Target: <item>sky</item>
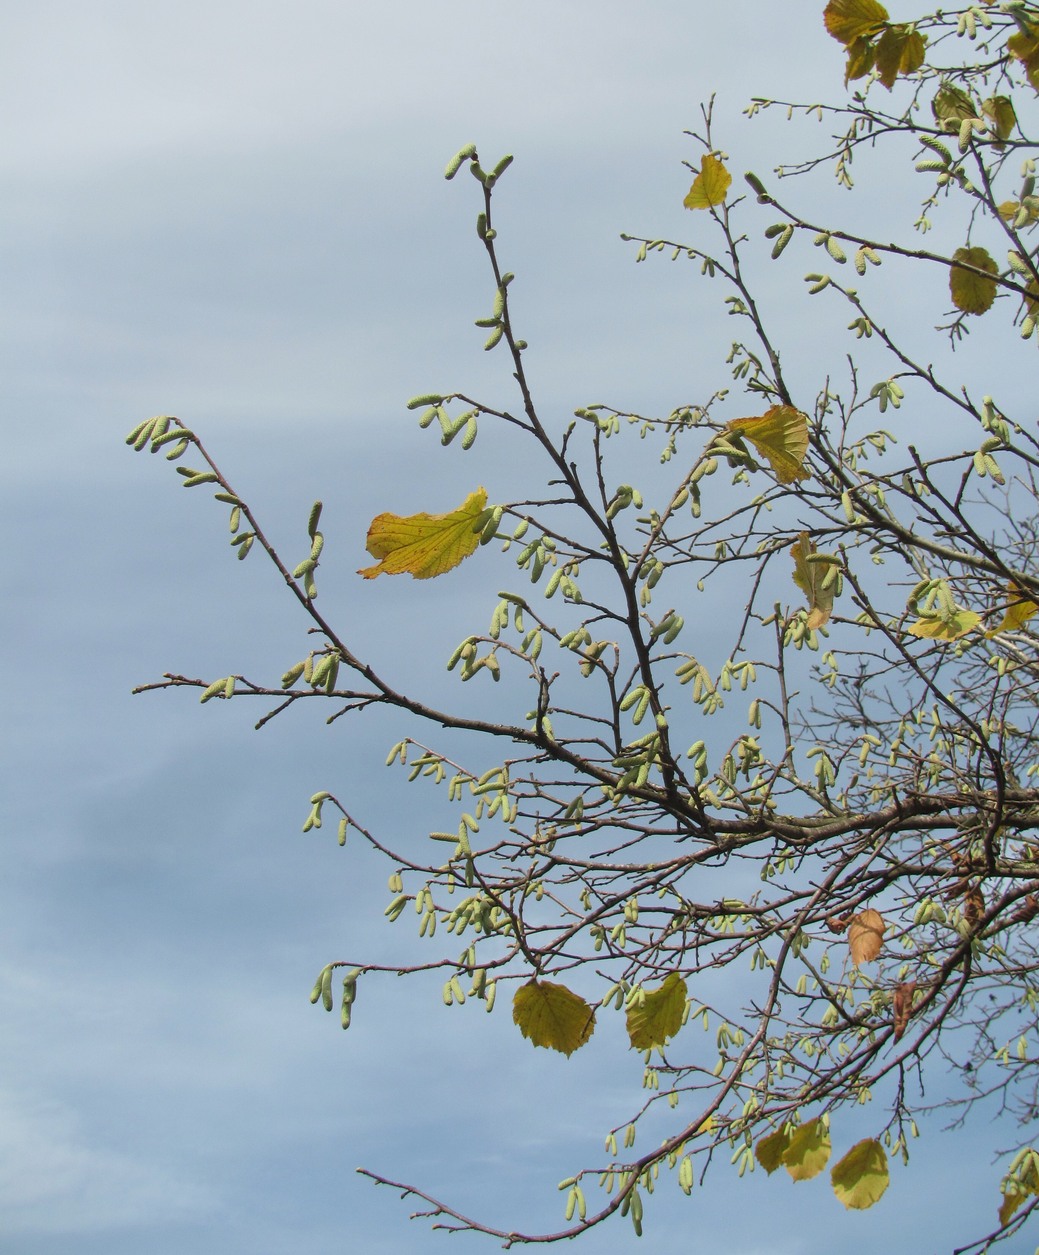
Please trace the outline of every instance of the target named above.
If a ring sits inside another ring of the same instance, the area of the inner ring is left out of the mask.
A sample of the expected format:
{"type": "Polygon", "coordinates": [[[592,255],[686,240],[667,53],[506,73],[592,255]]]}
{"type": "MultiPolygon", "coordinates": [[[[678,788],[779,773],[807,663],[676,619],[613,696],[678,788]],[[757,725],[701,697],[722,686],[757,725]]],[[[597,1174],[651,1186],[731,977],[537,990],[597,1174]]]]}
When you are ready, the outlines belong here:
{"type": "MultiPolygon", "coordinates": [[[[424,840],[436,801],[404,788],[381,764],[401,729],[384,714],[331,729],[294,711],[255,734],[253,706],[129,691],[164,672],[278,675],[306,651],[303,622],[259,555],[234,563],[222,507],[180,488],[168,464],[126,450],[124,433],[150,414],[174,413],[193,428],[288,550],[301,547],[311,501],[326,501],[323,608],[406,683],[434,696],[452,693],[442,661],[490,607],[477,569],[437,588],[357,580],[367,522],[381,510],[449,509],[479,482],[498,500],[522,468],[491,437],[464,456],[417,428],[404,403],[417,392],[460,387],[490,399],[510,397],[508,372],[471,323],[488,312],[490,293],[474,231],[476,185],[441,178],[448,157],[471,139],[489,164],[508,151],[517,158],[497,191],[499,235],[543,413],[559,419],[594,401],[662,413],[723,386],[730,328],[679,267],[637,266],[621,231],[685,238],[691,223],[682,206],[700,104],[717,91],[718,144],[759,174],[819,142],[782,122],[741,117],[750,95],[834,99],[842,90],[841,57],[813,10],[751,0],[732,6],[555,2],[159,2],[9,5],[0,55],[0,170],[4,565],[3,874],[0,881],[0,1243],[1,1255],[267,1255],[496,1249],[492,1240],[432,1233],[400,1200],[354,1174],[359,1164],[414,1183],[494,1221],[555,1228],[563,1222],[556,1182],[591,1158],[640,1085],[641,1061],[606,1029],[600,1050],[560,1059],[520,1041],[506,1014],[442,1008],[438,982],[366,984],[349,1035],[306,999],[324,962],[366,948],[391,961],[415,954],[414,939],[384,922],[387,868],[354,842],[300,829],[315,789],[333,789],[401,843],[424,840]]],[[[996,1167],[964,1177],[949,1164],[960,1143],[938,1125],[874,1211],[847,1216],[822,1185],[737,1177],[722,1164],[692,1199],[662,1188],[649,1212],[645,1242],[698,1255],[722,1247],[739,1255],[946,1249],[994,1220],[996,1167]]],[[[637,1249],[626,1221],[585,1239],[605,1255],[637,1249]]],[[[970,1133],[973,1157],[1002,1135],[984,1125],[970,1133]]],[[[811,375],[812,352],[791,367],[811,375]]]]}

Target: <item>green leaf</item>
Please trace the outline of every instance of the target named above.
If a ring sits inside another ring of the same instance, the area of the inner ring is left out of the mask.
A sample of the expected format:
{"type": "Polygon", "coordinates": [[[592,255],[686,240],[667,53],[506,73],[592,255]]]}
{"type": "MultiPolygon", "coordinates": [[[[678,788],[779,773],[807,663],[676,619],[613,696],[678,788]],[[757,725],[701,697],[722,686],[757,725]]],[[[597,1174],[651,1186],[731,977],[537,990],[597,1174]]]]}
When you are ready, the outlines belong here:
{"type": "MultiPolygon", "coordinates": [[[[985,313],[994,302],[997,287],[995,279],[954,264],[950,270],[950,292],[954,305],[964,313],[978,315],[985,313]]],[[[986,249],[979,247],[958,248],[953,255],[953,262],[960,262],[985,271],[992,276],[998,275],[998,266],[986,249]]]]}
{"type": "Polygon", "coordinates": [[[668,1039],[675,1036],[682,1026],[687,994],[686,982],[676,973],[670,973],[658,990],[646,992],[642,1005],[632,1005],[627,1012],[626,1019],[627,1029],[632,1048],[644,1050],[663,1046],[668,1039]]]}
{"type": "Polygon", "coordinates": [[[683,202],[685,208],[692,210],[710,208],[724,203],[725,197],[732,180],[731,176],[722,162],[711,154],[705,154],[701,160],[701,169],[683,202]]]}
{"type": "Polygon", "coordinates": [[[594,1009],[578,995],[563,986],[535,978],[517,990],[513,1003],[513,1018],[524,1037],[532,1041],[534,1045],[554,1049],[569,1056],[589,1040],[595,1028],[594,1009]]]}
{"type": "Polygon", "coordinates": [[[756,1159],[769,1176],[783,1164],[783,1158],[790,1144],[791,1134],[787,1129],[782,1128],[759,1140],[754,1150],[756,1159]]]}
{"type": "Polygon", "coordinates": [[[874,1139],[864,1139],[851,1148],[834,1167],[831,1172],[831,1181],[835,1195],[847,1209],[865,1210],[875,1204],[885,1192],[889,1183],[889,1173],[885,1151],[879,1142],[874,1139]]]}
{"type": "Polygon", "coordinates": [[[451,570],[472,553],[479,544],[479,533],[474,529],[486,506],[487,494],[482,487],[469,495],[459,508],[449,513],[434,515],[423,513],[404,517],[387,513],[377,515],[369,528],[366,547],[369,554],[382,561],[358,572],[366,579],[372,579],[383,573],[392,574],[409,573],[418,579],[430,579],[451,570]]]}
{"type": "Polygon", "coordinates": [[[782,1161],[793,1180],[799,1181],[812,1179],[822,1171],[829,1159],[831,1150],[829,1130],[819,1117],[797,1128],[791,1135],[789,1144],[782,1156],[782,1161]]]}

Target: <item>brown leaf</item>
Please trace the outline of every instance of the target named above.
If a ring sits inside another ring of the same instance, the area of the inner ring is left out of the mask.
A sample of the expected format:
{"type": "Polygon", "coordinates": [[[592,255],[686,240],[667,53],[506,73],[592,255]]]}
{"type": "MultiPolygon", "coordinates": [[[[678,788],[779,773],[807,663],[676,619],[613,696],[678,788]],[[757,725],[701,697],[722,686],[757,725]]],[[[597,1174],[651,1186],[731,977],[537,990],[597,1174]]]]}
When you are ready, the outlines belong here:
{"type": "Polygon", "coordinates": [[[965,895],[964,912],[964,917],[967,923],[974,926],[984,914],[985,908],[984,896],[979,885],[975,884],[968,887],[965,895]]]}
{"type": "Polygon", "coordinates": [[[886,926],[884,919],[876,910],[869,908],[852,917],[848,927],[848,939],[851,958],[854,965],[858,966],[865,962],[871,961],[879,955],[883,944],[883,936],[886,926]]]}
{"type": "Polygon", "coordinates": [[[904,1033],[913,1010],[913,1000],[917,984],[916,980],[900,983],[895,989],[893,999],[893,1037],[895,1042],[899,1041],[904,1033]]]}

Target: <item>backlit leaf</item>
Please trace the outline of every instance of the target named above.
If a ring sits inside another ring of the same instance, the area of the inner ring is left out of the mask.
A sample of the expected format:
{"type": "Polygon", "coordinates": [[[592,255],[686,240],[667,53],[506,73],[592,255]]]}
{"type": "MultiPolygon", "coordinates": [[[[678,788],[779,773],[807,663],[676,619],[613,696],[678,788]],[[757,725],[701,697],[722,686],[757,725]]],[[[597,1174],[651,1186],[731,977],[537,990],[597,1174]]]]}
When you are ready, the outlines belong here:
{"type": "Polygon", "coordinates": [[[807,416],[791,406],[774,405],[763,416],[735,419],[727,424],[726,430],[739,434],[749,439],[759,455],[768,461],[781,485],[810,478],[810,473],[803,467],[809,444],[807,416]]]}
{"type": "Polygon", "coordinates": [[[824,11],[824,21],[827,32],[846,46],[863,37],[873,37],[882,31],[889,18],[887,10],[876,0],[830,0],[824,11]]]}
{"type": "Polygon", "coordinates": [[[369,528],[366,547],[369,555],[382,561],[357,572],[367,579],[372,579],[383,573],[392,574],[409,573],[418,579],[433,578],[451,570],[474,551],[479,543],[479,532],[474,529],[488,502],[486,491],[481,487],[469,495],[459,508],[449,513],[434,515],[423,513],[404,517],[388,513],[377,515],[369,528]]]}
{"type": "Polygon", "coordinates": [[[940,85],[932,101],[932,111],[936,121],[944,129],[958,131],[960,122],[967,118],[976,117],[976,109],[969,95],[949,82],[940,85]]]}
{"type": "Polygon", "coordinates": [[[782,1128],[760,1139],[754,1150],[755,1158],[764,1169],[769,1176],[783,1164],[783,1157],[790,1144],[790,1132],[782,1128]]]}
{"type": "Polygon", "coordinates": [[[838,559],[833,558],[831,562],[808,562],[808,558],[818,552],[815,543],[810,540],[807,532],[801,532],[790,551],[795,563],[793,578],[808,600],[807,628],[814,629],[824,626],[831,616],[836,584],[833,580],[825,589],[823,583],[832,567],[838,565],[838,559]]]}
{"type": "Polygon", "coordinates": [[[810,1180],[822,1171],[829,1159],[831,1150],[829,1130],[819,1117],[797,1128],[791,1135],[789,1144],[782,1156],[782,1162],[794,1181],[810,1180]]]}
{"type": "Polygon", "coordinates": [[[709,208],[723,203],[732,178],[723,163],[711,154],[705,154],[701,160],[701,169],[695,178],[689,192],[683,202],[685,208],[692,210],[709,208]]]}
{"type": "Polygon", "coordinates": [[[951,641],[963,636],[980,622],[981,616],[973,611],[959,609],[947,620],[938,617],[918,620],[907,628],[908,633],[921,638],[951,641]]]}
{"type": "Polygon", "coordinates": [[[999,141],[1004,141],[1009,138],[1016,123],[1016,116],[1012,100],[1004,95],[998,95],[985,100],[982,106],[982,113],[990,120],[992,130],[999,141]]]}
{"type": "Polygon", "coordinates": [[[853,916],[848,926],[848,939],[851,958],[854,965],[858,966],[865,962],[871,961],[879,955],[883,944],[883,936],[886,926],[882,916],[875,909],[869,908],[853,916]]]}
{"type": "Polygon", "coordinates": [[[898,75],[911,75],[924,63],[926,38],[910,25],[899,25],[887,26],[877,43],[875,58],[880,81],[890,91],[898,75]]]}
{"type": "Polygon", "coordinates": [[[848,55],[845,74],[845,85],[852,81],[865,77],[873,69],[876,59],[876,45],[871,39],[864,37],[856,40],[848,46],[848,55]]]}
{"type": "Polygon", "coordinates": [[[663,1046],[667,1040],[677,1034],[682,1025],[687,993],[686,982],[676,973],[671,973],[657,990],[646,992],[642,1005],[633,1004],[627,1011],[626,1020],[627,1029],[632,1048],[644,1050],[663,1046]]]}
{"type": "Polygon", "coordinates": [[[1020,629],[1029,619],[1039,612],[1039,606],[1027,598],[1011,583],[1008,588],[1008,600],[1002,621],[993,629],[985,633],[989,638],[998,633],[1020,629]]]}
{"type": "Polygon", "coordinates": [[[595,1027],[594,1010],[587,1002],[564,986],[535,979],[517,989],[513,1003],[513,1018],[524,1036],[538,1046],[554,1049],[569,1056],[590,1039],[595,1027]]]}
{"type": "Polygon", "coordinates": [[[1007,42],[1007,48],[1010,53],[1023,64],[1030,85],[1039,93],[1039,34],[1026,34],[1021,31],[1010,36],[1007,42]]]}
{"type": "Polygon", "coordinates": [[[880,1143],[873,1139],[864,1139],[851,1148],[831,1170],[831,1180],[834,1192],[839,1201],[847,1208],[860,1210],[869,1208],[879,1200],[889,1185],[889,1176],[886,1153],[880,1143]]]}
{"type": "Polygon", "coordinates": [[[988,275],[981,275],[954,264],[950,270],[950,292],[954,305],[965,313],[979,315],[987,311],[994,302],[997,286],[994,278],[987,277],[998,275],[998,266],[986,250],[980,247],[958,248],[953,255],[953,262],[962,262],[985,271],[988,275]]]}

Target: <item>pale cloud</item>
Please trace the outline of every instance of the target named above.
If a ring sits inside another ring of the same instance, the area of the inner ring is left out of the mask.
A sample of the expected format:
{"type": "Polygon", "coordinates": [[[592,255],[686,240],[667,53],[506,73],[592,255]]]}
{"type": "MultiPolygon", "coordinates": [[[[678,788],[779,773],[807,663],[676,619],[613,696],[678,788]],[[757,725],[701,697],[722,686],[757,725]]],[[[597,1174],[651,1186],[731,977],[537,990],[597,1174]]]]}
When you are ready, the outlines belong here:
{"type": "Polygon", "coordinates": [[[169,1223],[196,1218],[217,1208],[219,1198],[211,1186],[186,1174],[183,1163],[176,1168],[142,1160],[113,1146],[100,1145],[86,1136],[76,1111],[56,1100],[26,1092],[0,1091],[0,1203],[6,1234],[77,1232],[169,1223]]]}

